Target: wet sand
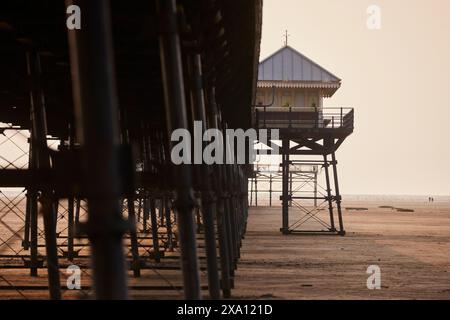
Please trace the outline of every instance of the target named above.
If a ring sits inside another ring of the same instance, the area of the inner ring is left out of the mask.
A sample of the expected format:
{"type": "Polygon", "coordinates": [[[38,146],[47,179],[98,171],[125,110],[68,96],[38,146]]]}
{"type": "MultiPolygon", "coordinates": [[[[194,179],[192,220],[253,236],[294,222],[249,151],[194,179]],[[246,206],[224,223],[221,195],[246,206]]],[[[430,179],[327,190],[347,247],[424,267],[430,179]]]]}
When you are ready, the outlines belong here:
{"type": "Polygon", "coordinates": [[[364,211],[344,210],[344,219],[346,236],[308,235],[281,235],[278,229],[281,224],[281,207],[253,207],[249,218],[248,229],[243,245],[241,259],[236,276],[236,288],[233,295],[237,298],[314,299],[450,299],[450,203],[435,203],[395,201],[349,201],[344,203],[343,207],[368,208],[364,211]],[[381,290],[368,290],[366,282],[368,277],[366,273],[368,265],[378,265],[381,270],[381,290]],[[389,208],[378,208],[382,205],[414,210],[414,212],[402,212],[389,208]]]}
{"type": "MultiPolygon", "coordinates": [[[[343,206],[352,210],[344,210],[346,237],[326,235],[282,235],[279,231],[281,224],[281,207],[251,207],[247,230],[235,279],[235,288],[232,292],[233,298],[240,299],[450,299],[450,202],[428,203],[415,201],[379,200],[344,201],[343,206]],[[381,290],[368,290],[366,284],[367,277],[366,270],[369,265],[378,265],[381,269],[381,290]],[[415,212],[400,212],[389,207],[411,209],[415,212]],[[353,210],[366,207],[368,210],[353,210]]],[[[167,256],[153,269],[142,270],[142,278],[134,278],[129,270],[130,293],[133,298],[160,299],[168,298],[181,299],[183,295],[180,287],[182,282],[179,267],[179,252],[175,251],[167,256]]],[[[48,298],[46,270],[40,269],[38,278],[31,278],[27,269],[0,268],[0,299],[48,298]]],[[[82,291],[63,290],[63,298],[67,299],[92,297],[90,269],[83,269],[82,291]]],[[[201,266],[205,266],[202,236],[199,235],[201,266]]],[[[207,293],[206,272],[202,269],[201,274],[204,297],[207,293]]],[[[298,210],[292,209],[291,222],[299,218],[298,210]]],[[[61,269],[61,280],[64,285],[68,275],[61,269]]],[[[307,229],[321,228],[310,220],[307,229]]],[[[326,219],[326,211],[319,214],[326,219]]],[[[89,265],[89,259],[85,259],[85,264],[89,265]]]]}

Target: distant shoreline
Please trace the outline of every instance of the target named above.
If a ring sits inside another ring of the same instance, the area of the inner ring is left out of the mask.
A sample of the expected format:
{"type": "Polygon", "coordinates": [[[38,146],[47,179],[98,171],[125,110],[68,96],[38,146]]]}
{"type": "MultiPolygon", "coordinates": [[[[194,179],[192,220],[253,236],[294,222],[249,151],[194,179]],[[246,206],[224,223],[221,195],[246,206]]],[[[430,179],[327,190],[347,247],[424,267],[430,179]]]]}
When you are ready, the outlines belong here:
{"type": "MultiPolygon", "coordinates": [[[[342,194],[343,201],[398,201],[427,202],[429,197],[433,197],[435,202],[450,202],[450,195],[394,195],[362,194],[342,194]]],[[[21,193],[25,196],[26,191],[25,188],[0,188],[1,191],[0,196],[5,196],[9,197],[12,196],[16,196],[21,193]]],[[[263,201],[269,200],[269,193],[258,192],[258,201],[262,200],[263,201]]],[[[280,192],[273,192],[272,199],[273,203],[276,203],[280,201],[279,198],[280,192]]],[[[249,197],[250,195],[250,189],[249,191],[249,197]]]]}

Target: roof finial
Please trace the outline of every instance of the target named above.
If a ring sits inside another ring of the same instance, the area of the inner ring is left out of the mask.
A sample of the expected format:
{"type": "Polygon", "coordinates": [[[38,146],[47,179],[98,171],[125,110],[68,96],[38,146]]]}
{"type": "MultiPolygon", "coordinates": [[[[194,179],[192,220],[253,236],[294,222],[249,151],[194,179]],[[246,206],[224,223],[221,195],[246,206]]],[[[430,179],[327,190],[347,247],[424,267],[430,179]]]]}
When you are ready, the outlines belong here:
{"type": "Polygon", "coordinates": [[[288,46],[288,38],[290,35],[286,29],[284,35],[285,40],[284,42],[284,46],[288,46]]]}

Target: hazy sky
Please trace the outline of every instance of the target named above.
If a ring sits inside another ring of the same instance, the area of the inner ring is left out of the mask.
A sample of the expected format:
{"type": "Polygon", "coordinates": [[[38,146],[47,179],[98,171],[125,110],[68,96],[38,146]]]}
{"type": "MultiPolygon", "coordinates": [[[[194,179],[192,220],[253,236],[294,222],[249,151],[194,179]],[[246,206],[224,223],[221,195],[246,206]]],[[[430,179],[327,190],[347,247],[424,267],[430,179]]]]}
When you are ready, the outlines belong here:
{"type": "Polygon", "coordinates": [[[261,51],[261,60],[282,46],[284,29],[289,29],[289,44],[342,79],[342,86],[333,97],[324,101],[324,106],[355,107],[355,133],[340,147],[337,154],[342,192],[348,194],[435,194],[450,195],[450,149],[448,145],[450,132],[450,0],[264,0],[263,33],[261,51]],[[381,30],[369,30],[366,23],[368,17],[367,8],[374,4],[381,8],[381,30]]]}

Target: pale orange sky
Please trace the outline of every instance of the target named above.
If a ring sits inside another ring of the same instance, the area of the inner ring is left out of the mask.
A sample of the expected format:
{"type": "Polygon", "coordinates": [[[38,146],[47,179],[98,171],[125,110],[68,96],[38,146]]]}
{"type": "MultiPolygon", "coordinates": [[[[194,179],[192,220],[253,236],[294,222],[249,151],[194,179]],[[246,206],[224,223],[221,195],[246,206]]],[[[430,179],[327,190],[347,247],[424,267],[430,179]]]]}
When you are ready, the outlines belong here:
{"type": "Polygon", "coordinates": [[[450,136],[450,20],[450,0],[264,0],[263,33],[261,51],[261,60],[283,45],[283,33],[286,28],[290,35],[289,44],[342,79],[342,86],[332,98],[324,101],[325,106],[354,106],[356,114],[354,134],[337,151],[341,187],[344,194],[419,194],[450,195],[450,150],[448,143],[450,136]],[[381,30],[369,30],[366,25],[368,5],[379,5],[382,13],[381,30]]]}

